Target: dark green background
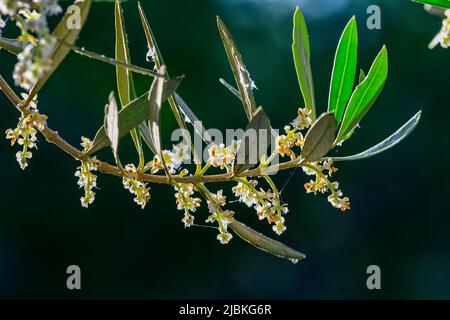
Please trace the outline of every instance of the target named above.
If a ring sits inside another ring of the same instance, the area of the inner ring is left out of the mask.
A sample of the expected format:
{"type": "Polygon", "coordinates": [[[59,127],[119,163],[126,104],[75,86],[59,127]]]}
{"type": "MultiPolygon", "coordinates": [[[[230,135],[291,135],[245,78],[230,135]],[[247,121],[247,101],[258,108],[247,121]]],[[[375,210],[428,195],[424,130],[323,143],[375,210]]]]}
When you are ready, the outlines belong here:
{"type": "MultiPolygon", "coordinates": [[[[79,201],[82,191],[78,189],[74,175],[77,162],[42,140],[26,172],[22,172],[15,160],[16,147],[10,148],[8,141],[1,139],[0,246],[0,297],[5,298],[317,298],[450,298],[449,133],[449,78],[450,50],[427,50],[427,44],[440,28],[440,20],[427,14],[421,6],[407,1],[347,1],[339,0],[271,1],[217,0],[213,1],[145,0],[143,4],[171,73],[187,75],[179,92],[208,127],[225,129],[246,126],[245,115],[237,100],[219,84],[218,77],[232,78],[215,22],[215,14],[220,15],[231,30],[249,69],[260,90],[256,92],[257,102],[265,107],[275,127],[281,127],[291,120],[302,103],[291,56],[292,15],[297,4],[302,5],[310,30],[313,70],[320,112],[325,109],[334,52],[341,32],[351,15],[356,13],[360,35],[360,66],[366,70],[384,42],[388,45],[390,60],[390,75],[383,93],[355,136],[338,152],[348,155],[375,144],[395,130],[421,108],[423,117],[417,130],[404,142],[390,152],[364,161],[339,164],[337,178],[352,201],[352,210],[344,215],[329,205],[325,197],[307,195],[302,187],[307,178],[298,171],[282,196],[292,209],[287,218],[287,231],[280,240],[308,254],[307,260],[294,265],[253,248],[236,237],[227,247],[217,243],[215,230],[198,228],[184,229],[180,220],[183,214],[176,210],[172,189],[152,184],[152,201],[143,212],[137,207],[119,179],[99,175],[96,202],[88,210],[81,208],[79,201]],[[78,264],[82,270],[82,291],[74,292],[66,290],[66,266],[78,264]],[[382,290],[375,292],[366,289],[366,267],[372,264],[380,265],[382,272],[382,290]],[[382,30],[369,31],[365,26],[368,4],[378,4],[382,11],[382,30]]],[[[114,67],[71,54],[40,95],[40,110],[49,116],[49,125],[73,144],[79,144],[81,134],[92,138],[101,121],[109,92],[115,88],[114,67]]],[[[78,44],[99,53],[114,55],[113,5],[95,3],[78,44]]],[[[124,8],[134,63],[144,66],[147,48],[134,1],[129,1],[124,8]]],[[[18,115],[2,94],[0,127],[2,131],[15,126],[18,115]]],[[[274,236],[267,225],[258,222],[255,213],[243,206],[235,206],[237,216],[259,230],[274,236]]],[[[0,72],[10,80],[15,59],[5,52],[0,52],[0,72]]],[[[166,135],[175,125],[167,107],[162,123],[166,135]]],[[[138,90],[146,90],[150,80],[137,76],[138,90]]],[[[122,148],[122,156],[129,161],[135,158],[132,148],[122,148]]],[[[198,223],[207,218],[207,210],[203,208],[196,213],[198,223]]],[[[282,174],[275,179],[281,186],[288,175],[282,174]]],[[[110,152],[103,152],[101,158],[110,159],[110,152]]]]}

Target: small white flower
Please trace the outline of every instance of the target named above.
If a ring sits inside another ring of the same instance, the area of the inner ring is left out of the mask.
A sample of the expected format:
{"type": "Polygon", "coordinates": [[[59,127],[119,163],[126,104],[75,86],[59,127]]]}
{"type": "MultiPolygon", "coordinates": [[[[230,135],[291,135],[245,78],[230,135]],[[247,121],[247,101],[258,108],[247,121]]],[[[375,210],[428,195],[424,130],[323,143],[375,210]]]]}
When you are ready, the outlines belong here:
{"type": "Polygon", "coordinates": [[[222,232],[217,235],[217,239],[219,240],[221,244],[228,244],[230,240],[231,240],[233,236],[228,232],[222,232]]]}
{"type": "Polygon", "coordinates": [[[143,210],[151,197],[150,192],[148,187],[147,189],[147,184],[137,179],[138,174],[138,170],[136,168],[133,164],[127,164],[124,169],[128,176],[129,177],[123,177],[122,181],[124,188],[130,192],[131,194],[135,195],[134,202],[139,205],[143,210]]]}
{"type": "Polygon", "coordinates": [[[277,233],[277,235],[280,235],[287,229],[284,223],[285,221],[283,217],[281,217],[273,226],[272,228],[275,233],[277,233]]]}

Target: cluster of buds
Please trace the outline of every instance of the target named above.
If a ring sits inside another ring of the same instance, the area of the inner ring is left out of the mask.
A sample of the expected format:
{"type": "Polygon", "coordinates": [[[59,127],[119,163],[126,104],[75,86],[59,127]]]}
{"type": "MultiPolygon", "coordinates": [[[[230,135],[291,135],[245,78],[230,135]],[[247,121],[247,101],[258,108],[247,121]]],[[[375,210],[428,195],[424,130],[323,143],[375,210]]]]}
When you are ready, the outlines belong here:
{"type": "Polygon", "coordinates": [[[52,62],[51,57],[57,40],[50,33],[47,23],[47,16],[59,14],[62,10],[57,0],[32,0],[28,1],[6,0],[0,0],[0,36],[1,34],[1,29],[5,27],[7,18],[15,21],[20,30],[21,34],[17,39],[27,44],[24,48],[22,52],[18,54],[18,60],[13,75],[16,85],[28,91],[36,82],[50,67],[52,62]],[[1,17],[6,15],[6,19],[1,17]]]}
{"type": "MultiPolygon", "coordinates": [[[[13,146],[16,142],[22,146],[22,151],[17,152],[16,155],[17,160],[22,170],[23,170],[28,166],[28,162],[32,155],[30,149],[37,148],[36,144],[37,140],[36,136],[37,130],[43,130],[45,126],[47,118],[46,116],[40,114],[37,108],[37,100],[33,100],[29,105],[26,110],[22,110],[20,118],[16,128],[6,130],[6,138],[11,141],[11,146],[13,146]]],[[[21,94],[25,100],[29,97],[25,94],[21,94]]]]}
{"type": "Polygon", "coordinates": [[[147,184],[139,180],[138,179],[139,173],[136,167],[132,164],[125,165],[124,171],[127,175],[122,180],[124,188],[128,190],[131,194],[135,195],[134,201],[143,209],[144,209],[146,205],[151,198],[149,189],[147,186],[147,184]]]}
{"type": "Polygon", "coordinates": [[[313,194],[330,192],[332,193],[328,196],[328,200],[332,205],[332,206],[343,211],[350,210],[350,202],[348,197],[343,197],[343,192],[339,189],[339,185],[338,181],[332,182],[328,179],[338,170],[333,166],[333,162],[330,158],[321,162],[316,162],[302,168],[307,175],[315,176],[315,180],[312,180],[304,185],[307,193],[315,193],[313,194]]]}
{"type": "Polygon", "coordinates": [[[232,234],[228,232],[228,226],[232,221],[234,213],[235,212],[227,210],[226,212],[223,208],[226,204],[226,198],[223,194],[223,190],[220,190],[216,193],[210,193],[210,198],[207,200],[208,208],[211,214],[206,221],[208,223],[218,222],[219,233],[217,239],[223,244],[228,244],[232,238],[232,234]]]}
{"type": "MultiPolygon", "coordinates": [[[[82,206],[86,208],[95,201],[95,192],[92,190],[97,187],[97,176],[91,172],[98,170],[97,169],[95,159],[87,159],[81,161],[81,166],[77,168],[77,171],[75,172],[75,176],[78,177],[78,183],[79,187],[84,189],[85,194],[80,199],[82,206]]],[[[83,152],[87,151],[92,147],[92,142],[88,138],[82,137],[81,145],[83,148],[83,152]]]]}

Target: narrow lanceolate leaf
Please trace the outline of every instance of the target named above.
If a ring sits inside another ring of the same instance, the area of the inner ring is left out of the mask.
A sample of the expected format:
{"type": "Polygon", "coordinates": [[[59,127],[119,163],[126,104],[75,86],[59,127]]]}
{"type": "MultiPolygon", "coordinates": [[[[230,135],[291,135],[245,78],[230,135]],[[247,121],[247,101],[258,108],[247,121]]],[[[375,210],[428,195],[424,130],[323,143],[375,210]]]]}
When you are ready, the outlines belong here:
{"type": "MultiPolygon", "coordinates": [[[[122,8],[119,0],[116,0],[115,5],[115,34],[116,38],[115,51],[115,57],[117,61],[127,64],[131,64],[131,58],[128,44],[128,40],[125,26],[122,8]]],[[[122,107],[127,105],[136,98],[136,94],[133,79],[132,71],[123,66],[117,65],[116,68],[116,75],[118,92],[122,107]]],[[[143,154],[141,140],[140,136],[138,134],[136,129],[131,130],[131,135],[137,151],[139,155],[143,154]]]]}
{"type": "Polygon", "coordinates": [[[228,58],[236,83],[238,87],[243,106],[248,119],[251,120],[256,110],[256,105],[253,93],[255,86],[252,80],[241,56],[231,34],[225,25],[219,17],[217,17],[217,23],[219,30],[228,58]]]}
{"type": "Polygon", "coordinates": [[[305,162],[311,162],[318,161],[328,153],[332,147],[334,141],[335,141],[337,133],[337,123],[335,118],[334,113],[326,113],[321,115],[311,127],[306,135],[304,145],[302,149],[301,155],[305,162]]]}
{"type": "Polygon", "coordinates": [[[365,71],[361,69],[359,74],[358,83],[359,84],[360,84],[365,80],[366,76],[365,72],[363,72],[365,71]]]}
{"type": "Polygon", "coordinates": [[[450,0],[412,0],[415,2],[432,5],[434,6],[438,6],[444,8],[450,8],[450,0]]]}
{"type": "Polygon", "coordinates": [[[314,87],[312,74],[310,60],[310,48],[308,32],[305,20],[298,6],[294,14],[293,25],[293,43],[292,45],[294,62],[297,74],[299,84],[304,100],[306,108],[311,111],[312,117],[314,121],[316,116],[315,104],[314,87]]]}
{"type": "Polygon", "coordinates": [[[251,121],[249,123],[246,129],[237,152],[234,165],[234,175],[238,175],[240,173],[257,165],[263,155],[265,155],[271,142],[271,130],[272,130],[270,122],[262,107],[259,107],[251,121]]]}
{"type": "MultiPolygon", "coordinates": [[[[119,112],[119,138],[121,138],[127,134],[133,129],[139,126],[143,122],[149,119],[149,100],[148,102],[149,91],[147,93],[132,101],[119,112]]],[[[110,146],[110,142],[103,125],[98,131],[96,135],[91,149],[86,153],[90,155],[106,147],[110,146]]],[[[179,77],[166,81],[164,84],[164,88],[162,101],[166,101],[169,96],[173,94],[181,82],[183,77],[179,77]]]]}
{"type": "Polygon", "coordinates": [[[347,161],[358,160],[367,158],[372,157],[379,154],[392,148],[406,138],[417,126],[420,120],[421,116],[421,111],[420,111],[415,115],[406,123],[394,133],[386,139],[374,146],[362,152],[352,156],[336,157],[333,158],[334,161],[347,161]]]}
{"type": "MultiPolygon", "coordinates": [[[[149,105],[148,114],[148,123],[151,140],[153,148],[160,156],[162,160],[163,158],[161,153],[160,124],[160,113],[163,101],[164,85],[164,78],[156,78],[153,82],[150,90],[148,96],[149,105]]],[[[163,65],[158,72],[161,74],[165,74],[166,69],[163,65]]]]}
{"type": "Polygon", "coordinates": [[[51,57],[52,63],[51,67],[34,85],[31,90],[25,105],[28,105],[38,92],[39,92],[50,77],[59,66],[71,50],[70,48],[62,44],[61,42],[67,43],[71,45],[75,43],[82,28],[87,18],[91,4],[91,0],[76,0],[73,5],[78,7],[80,11],[80,26],[73,26],[74,15],[73,17],[75,11],[69,10],[64,16],[55,29],[52,34],[58,41],[56,42],[54,50],[51,57]]]}
{"type": "Polygon", "coordinates": [[[138,2],[138,9],[141,20],[146,38],[148,46],[148,58],[152,59],[155,64],[156,69],[159,69],[164,63],[161,53],[157,44],[149,23],[144,11],[142,7],[140,2],[138,2]]]}
{"type": "Polygon", "coordinates": [[[212,143],[212,139],[200,120],[194,113],[192,110],[182,98],[176,93],[174,95],[174,99],[176,103],[179,107],[182,113],[185,117],[185,121],[186,123],[190,123],[193,127],[195,131],[204,141],[206,143],[209,145],[212,143]]]}
{"type": "Polygon", "coordinates": [[[0,37],[0,49],[3,49],[8,51],[13,54],[17,55],[22,52],[25,46],[23,41],[19,41],[14,39],[11,39],[0,37]]]}
{"type": "Polygon", "coordinates": [[[346,106],[353,91],[356,73],[357,61],[358,38],[357,29],[356,18],[353,16],[344,30],[338,45],[336,52],[333,69],[329,95],[329,99],[328,112],[335,112],[335,116],[338,123],[340,122],[345,111],[346,106]]]}
{"type": "Polygon", "coordinates": [[[115,160],[118,165],[120,165],[120,162],[118,154],[119,138],[119,113],[116,99],[112,91],[109,97],[109,102],[105,108],[105,116],[104,125],[106,134],[109,139],[115,160]]]}
{"type": "Polygon", "coordinates": [[[278,257],[288,259],[292,262],[295,263],[306,258],[306,255],[295,250],[287,246],[280,242],[270,238],[250,228],[244,224],[234,219],[230,224],[231,229],[240,237],[247,242],[260,249],[278,257]]]}
{"type": "MultiPolygon", "coordinates": [[[[147,56],[148,60],[152,60],[155,65],[156,69],[160,69],[164,65],[164,61],[149,23],[141,5],[138,1],[138,7],[140,16],[144,31],[146,37],[149,50],[147,56]]],[[[186,129],[185,123],[181,117],[180,111],[181,107],[177,103],[172,95],[168,100],[173,114],[177,122],[178,126],[182,129],[186,129]]],[[[186,130],[183,130],[183,137],[186,142],[190,145],[194,160],[198,160],[198,156],[195,151],[193,144],[189,136],[186,132],[186,130]]],[[[169,79],[169,75],[166,71],[166,79],[169,79]]],[[[143,136],[146,135],[142,132],[143,136]]]]}
{"type": "Polygon", "coordinates": [[[387,79],[388,71],[388,58],[386,46],[384,46],[373,63],[369,72],[364,81],[358,85],[349,101],[338,135],[338,141],[352,130],[358,124],[373,105],[381,92],[387,79]]]}

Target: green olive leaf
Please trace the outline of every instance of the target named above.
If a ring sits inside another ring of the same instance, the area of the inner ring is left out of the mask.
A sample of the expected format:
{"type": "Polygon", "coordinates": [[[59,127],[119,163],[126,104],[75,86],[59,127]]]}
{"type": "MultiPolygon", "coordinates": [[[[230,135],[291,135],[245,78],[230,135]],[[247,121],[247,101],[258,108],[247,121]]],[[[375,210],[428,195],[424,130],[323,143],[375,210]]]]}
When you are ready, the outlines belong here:
{"type": "Polygon", "coordinates": [[[230,32],[221,19],[217,16],[217,23],[219,31],[235,80],[239,90],[240,95],[248,120],[251,120],[256,111],[256,105],[253,93],[254,84],[250,77],[249,73],[247,70],[242,57],[234,41],[230,32]]]}
{"type": "Polygon", "coordinates": [[[301,10],[297,6],[293,20],[293,42],[292,46],[294,62],[297,74],[299,85],[302,93],[306,108],[311,111],[311,116],[314,121],[316,117],[314,86],[310,60],[310,47],[307,26],[301,10]]]}
{"type": "Polygon", "coordinates": [[[105,131],[110,143],[116,163],[121,167],[118,153],[119,139],[119,115],[117,103],[113,92],[112,91],[109,97],[109,102],[105,108],[105,116],[104,125],[105,131]]]}
{"type": "Polygon", "coordinates": [[[417,126],[420,120],[421,116],[421,111],[419,111],[406,123],[390,136],[378,144],[362,152],[352,156],[336,157],[331,158],[335,161],[350,161],[363,159],[367,158],[372,157],[390,149],[405,139],[408,135],[412,133],[417,126]]]}
{"type": "Polygon", "coordinates": [[[306,258],[306,255],[295,250],[287,246],[280,242],[270,238],[254,230],[242,223],[234,219],[230,224],[231,229],[240,237],[247,242],[259,249],[281,258],[289,259],[291,262],[295,263],[306,258]]]}
{"type": "Polygon", "coordinates": [[[334,113],[324,113],[319,117],[311,127],[305,137],[305,141],[302,150],[301,155],[305,162],[312,162],[320,160],[323,157],[330,151],[336,138],[337,130],[338,128],[334,113]]]}
{"type": "Polygon", "coordinates": [[[388,58],[386,46],[383,47],[373,63],[367,76],[362,83],[357,86],[350,99],[337,138],[338,142],[342,140],[342,137],[346,136],[358,124],[373,105],[381,92],[387,79],[388,71],[388,58]]]}
{"type": "Polygon", "coordinates": [[[52,34],[57,40],[54,50],[51,56],[52,64],[50,69],[44,73],[44,75],[34,84],[24,105],[27,106],[38,93],[65,58],[67,56],[71,49],[60,42],[62,42],[73,45],[77,39],[82,28],[87,19],[91,4],[91,0],[75,0],[73,5],[79,7],[80,11],[80,29],[75,28],[71,29],[68,28],[68,21],[73,18],[73,12],[71,11],[66,12],[66,13],[52,33],[52,34]]]}
{"type": "Polygon", "coordinates": [[[411,0],[418,3],[427,4],[444,8],[450,8],[450,0],[411,0]]]}
{"type": "Polygon", "coordinates": [[[329,95],[328,112],[335,112],[335,116],[338,123],[340,122],[345,111],[348,102],[353,91],[356,73],[357,65],[358,36],[356,19],[354,15],[345,28],[340,39],[335,56],[329,95]]]}
{"type": "Polygon", "coordinates": [[[266,154],[271,142],[271,133],[272,129],[269,118],[267,116],[262,107],[259,107],[248,125],[243,136],[236,155],[234,163],[234,175],[237,175],[242,172],[255,166],[260,160],[262,156],[266,154]]]}
{"type": "MultiPolygon", "coordinates": [[[[137,127],[149,118],[149,110],[148,112],[149,104],[149,91],[143,95],[132,101],[119,112],[119,138],[121,138],[127,134],[133,129],[137,127]]],[[[94,139],[92,147],[86,154],[90,155],[106,147],[110,146],[110,142],[106,134],[104,127],[102,126],[98,131],[94,139]]],[[[162,101],[164,101],[175,92],[184,77],[179,77],[168,80],[164,83],[164,88],[162,101]]]]}

